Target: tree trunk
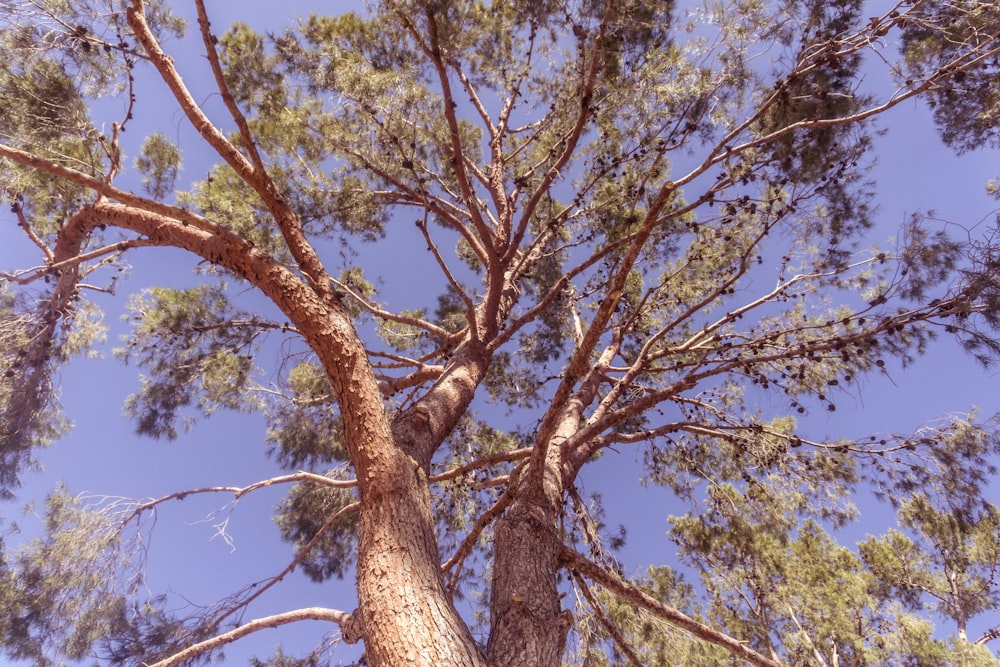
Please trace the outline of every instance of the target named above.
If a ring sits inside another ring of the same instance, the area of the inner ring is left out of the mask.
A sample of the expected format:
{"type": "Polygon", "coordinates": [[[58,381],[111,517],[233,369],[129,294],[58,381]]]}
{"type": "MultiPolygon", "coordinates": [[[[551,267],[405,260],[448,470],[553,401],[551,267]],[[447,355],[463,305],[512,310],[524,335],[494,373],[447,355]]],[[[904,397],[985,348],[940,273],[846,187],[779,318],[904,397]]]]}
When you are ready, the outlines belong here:
{"type": "Polygon", "coordinates": [[[525,480],[518,498],[497,525],[494,546],[494,568],[490,606],[492,626],[487,652],[491,664],[509,667],[556,667],[560,665],[571,618],[568,610],[562,610],[557,585],[560,551],[562,543],[559,528],[562,489],[554,459],[558,457],[558,448],[551,448],[546,465],[541,492],[527,488],[525,480]]]}
{"type": "Polygon", "coordinates": [[[361,630],[371,667],[420,666],[485,666],[485,661],[466,624],[458,614],[444,588],[425,466],[397,447],[378,385],[362,344],[346,312],[333,303],[321,329],[305,334],[328,370],[340,409],[346,446],[357,477],[361,504],[358,549],[357,577],[361,630]]]}
{"type": "Polygon", "coordinates": [[[486,664],[467,627],[454,608],[443,586],[426,476],[416,461],[398,451],[387,464],[374,467],[363,490],[357,573],[360,609],[369,664],[373,666],[475,666],[486,664]]]}

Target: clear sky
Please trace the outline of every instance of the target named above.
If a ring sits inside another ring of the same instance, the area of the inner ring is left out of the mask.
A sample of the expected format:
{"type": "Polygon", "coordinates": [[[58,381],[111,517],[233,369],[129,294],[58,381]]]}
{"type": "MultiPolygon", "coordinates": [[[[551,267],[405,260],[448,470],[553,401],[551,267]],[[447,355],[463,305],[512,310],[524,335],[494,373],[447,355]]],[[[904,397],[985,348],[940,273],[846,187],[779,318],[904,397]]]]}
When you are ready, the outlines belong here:
{"type": "MultiPolygon", "coordinates": [[[[56,483],[64,480],[71,492],[124,497],[155,497],[186,488],[219,485],[243,485],[277,474],[277,467],[266,458],[262,417],[218,413],[175,442],[141,440],[120,414],[125,397],[137,388],[137,369],[124,367],[106,354],[103,360],[75,360],[59,375],[64,407],[75,426],[70,435],[39,455],[45,471],[24,476],[21,500],[41,500],[56,483]]],[[[272,508],[283,496],[284,488],[252,493],[227,515],[228,495],[194,498],[161,507],[149,547],[149,589],[155,593],[169,589],[194,604],[209,604],[248,583],[275,575],[293,558],[290,546],[281,542],[271,519],[272,508]],[[219,533],[218,523],[228,517],[229,544],[219,533]]],[[[985,195],[985,181],[1000,174],[998,153],[986,151],[956,156],[938,140],[925,107],[919,102],[896,108],[881,122],[888,134],[877,142],[878,226],[871,240],[884,242],[910,212],[933,210],[938,218],[968,228],[989,223],[996,203],[985,195]]],[[[840,400],[836,414],[818,410],[804,423],[817,436],[852,436],[876,430],[909,431],[928,421],[978,405],[986,416],[1000,409],[996,375],[980,367],[951,342],[943,340],[931,345],[931,353],[904,371],[894,367],[887,377],[872,377],[850,398],[840,400]]],[[[602,492],[611,525],[621,522],[629,528],[629,543],[621,558],[629,572],[653,563],[671,564],[673,549],[666,537],[666,514],[683,510],[669,507],[666,493],[637,490],[634,454],[609,452],[601,465],[583,475],[585,489],[602,492]]],[[[110,349],[127,329],[121,319],[128,292],[150,285],[181,287],[194,284],[193,261],[175,250],[143,249],[129,253],[134,272],[117,296],[99,295],[95,299],[106,310],[110,349]]],[[[180,113],[168,104],[151,71],[140,72],[136,124],[129,129],[135,139],[148,130],[159,129],[186,148],[182,179],[201,178],[208,167],[190,147],[192,135],[180,113]]],[[[287,0],[276,2],[230,0],[209,4],[216,33],[237,19],[261,30],[278,29],[311,10],[340,11],[352,3],[287,0]]],[[[312,585],[296,572],[252,607],[246,619],[309,605],[354,609],[355,599],[352,581],[312,585]]],[[[227,648],[228,663],[244,665],[249,655],[267,658],[279,640],[291,654],[309,651],[326,628],[312,623],[264,631],[227,648]]],[[[0,212],[0,270],[23,268],[40,262],[5,209],[0,212]]],[[[192,40],[180,54],[170,45],[182,73],[200,101],[208,92],[199,40],[192,40]]],[[[28,537],[38,529],[37,518],[19,515],[18,503],[0,504],[0,516],[17,521],[28,537]]],[[[414,300],[414,282],[386,283],[386,299],[414,300]]],[[[861,532],[882,532],[889,517],[884,512],[860,527],[861,532]]],[[[865,85],[879,85],[875,74],[865,85]]],[[[355,653],[335,653],[347,660],[355,653]]]]}

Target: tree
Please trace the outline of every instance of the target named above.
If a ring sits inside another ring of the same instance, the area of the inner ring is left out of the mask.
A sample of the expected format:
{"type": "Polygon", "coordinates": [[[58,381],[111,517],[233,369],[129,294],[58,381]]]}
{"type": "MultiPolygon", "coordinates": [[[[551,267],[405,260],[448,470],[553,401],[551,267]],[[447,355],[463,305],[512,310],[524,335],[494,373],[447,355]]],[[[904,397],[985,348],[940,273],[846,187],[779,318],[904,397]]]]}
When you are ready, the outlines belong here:
{"type": "MultiPolygon", "coordinates": [[[[967,621],[998,606],[997,508],[983,498],[1000,442],[990,422],[962,419],[911,435],[821,439],[795,420],[810,410],[835,410],[837,397],[894,359],[911,360],[939,330],[955,335],[987,360],[995,354],[997,261],[991,239],[955,240],[916,214],[885,249],[870,246],[874,193],[866,180],[879,117],[908,99],[929,99],[947,139],[961,150],[995,128],[1000,26],[994,3],[917,0],[871,15],[857,0],[714,4],[686,13],[670,2],[447,2],[416,0],[373,2],[366,13],[308,17],[294,28],[264,36],[239,23],[217,33],[202,0],[194,0],[197,29],[219,108],[191,93],[168,50],[185,28],[169,3],[156,0],[4,1],[0,67],[0,164],[11,214],[42,256],[37,266],[3,273],[2,489],[11,496],[33,450],[64,432],[52,380],[59,364],[100,344],[103,331],[89,293],[117,291],[118,268],[150,247],[177,247],[200,259],[197,288],[160,287],[131,296],[134,328],[117,355],[145,373],[126,410],[142,435],[176,439],[187,423],[221,408],[266,412],[271,453],[287,474],[243,487],[188,489],[145,503],[93,505],[62,490],[49,498],[45,536],[3,559],[1,636],[9,656],[34,659],[101,657],[114,664],[171,665],[200,660],[255,630],[312,618],[338,624],[345,642],[363,641],[370,665],[743,664],[993,664],[986,646],[999,632],[967,638],[967,621]],[[249,587],[195,618],[174,618],[162,598],[144,596],[131,552],[154,506],[200,492],[244,494],[279,483],[294,484],[276,519],[300,566],[316,581],[356,573],[359,609],[306,608],[242,624],[240,614],[262,587],[249,587]],[[599,500],[581,495],[578,476],[612,446],[642,452],[646,479],[692,502],[688,514],[672,518],[672,536],[701,585],[662,565],[631,579],[614,561],[622,537],[602,524],[599,500]],[[163,133],[146,136],[130,169],[125,138],[141,109],[139,74],[156,77],[195,131],[200,145],[174,145],[163,133]],[[834,538],[856,515],[854,493],[882,493],[898,506],[902,529],[850,549],[834,538]],[[434,297],[407,309],[389,302],[384,285],[419,278],[434,297]],[[215,163],[200,181],[177,185],[181,156],[208,151],[215,163]],[[407,266],[388,266],[372,250],[415,239],[407,266]],[[865,67],[894,75],[892,89],[864,91],[865,67]],[[956,623],[952,640],[935,637],[925,607],[956,623]],[[482,613],[485,643],[455,601],[477,591],[464,604],[482,613]],[[786,409],[765,415],[756,399],[779,396],[786,409]]],[[[279,650],[270,664],[296,663],[279,650]]]]}

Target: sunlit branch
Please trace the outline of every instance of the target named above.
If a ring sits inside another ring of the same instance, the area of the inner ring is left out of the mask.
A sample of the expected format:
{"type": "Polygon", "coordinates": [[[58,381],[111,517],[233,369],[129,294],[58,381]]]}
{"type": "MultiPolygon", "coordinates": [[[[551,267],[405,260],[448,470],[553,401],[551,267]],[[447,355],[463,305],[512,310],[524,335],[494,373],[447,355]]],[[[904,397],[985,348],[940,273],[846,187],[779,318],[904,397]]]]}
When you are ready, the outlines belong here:
{"type": "MultiPolygon", "coordinates": [[[[286,324],[280,324],[273,322],[266,321],[252,317],[251,319],[229,320],[212,324],[200,325],[190,325],[182,328],[170,329],[171,333],[185,333],[189,332],[198,333],[205,333],[216,330],[233,328],[237,329],[246,328],[256,329],[261,331],[270,330],[278,330],[284,332],[297,332],[294,328],[286,324]]],[[[142,314],[146,314],[144,310],[142,314]]]]}
{"type": "MultiPolygon", "coordinates": [[[[677,186],[686,185],[716,164],[728,158],[759,146],[768,144],[799,129],[832,127],[856,123],[881,114],[905,101],[934,88],[958,72],[968,70],[1000,53],[1000,45],[990,49],[979,51],[979,55],[973,59],[960,62],[968,53],[958,56],[945,66],[939,68],[920,83],[899,94],[895,95],[882,103],[843,117],[826,119],[807,119],[793,123],[767,134],[735,145],[730,145],[779,100],[780,87],[742,123],[727,134],[709,154],[703,163],[675,181],[677,186]]],[[[833,53],[831,57],[841,57],[855,52],[867,45],[863,43],[851,47],[848,51],[833,53]]],[[[790,76],[809,72],[815,65],[792,70],[790,76]]],[[[821,51],[809,56],[814,60],[821,51]]]]}
{"type": "Polygon", "coordinates": [[[24,214],[23,206],[19,204],[15,203],[12,207],[17,218],[17,224],[37,247],[40,248],[49,262],[53,260],[53,253],[38,236],[24,214]]]}
{"type": "Polygon", "coordinates": [[[126,11],[127,21],[149,55],[151,61],[198,133],[236,173],[245,182],[259,194],[277,226],[292,256],[313,290],[327,303],[335,299],[326,269],[304,234],[300,222],[265,170],[258,170],[247,159],[213,124],[190,94],[173,64],[173,60],[163,52],[145,20],[144,0],[132,0],[126,11]]]}
{"type": "Polygon", "coordinates": [[[127,20],[136,37],[146,51],[150,60],[180,105],[194,128],[205,140],[234,170],[243,179],[250,184],[254,182],[254,167],[246,158],[215,126],[204,113],[187,88],[173,65],[173,59],[164,53],[146,22],[144,0],[131,0],[126,10],[127,20]]]}
{"type": "Polygon", "coordinates": [[[225,77],[216,47],[217,40],[211,31],[211,26],[203,0],[195,0],[198,22],[207,57],[214,77],[216,86],[220,93],[224,103],[235,123],[239,132],[241,144],[249,154],[256,174],[262,175],[266,173],[264,165],[252,136],[246,117],[239,108],[226,81],[225,77]]]}
{"type": "Polygon", "coordinates": [[[508,485],[510,481],[510,475],[501,475],[491,478],[473,482],[469,484],[469,488],[476,491],[480,491],[489,488],[508,485]]]}
{"type": "MultiPolygon", "coordinates": [[[[536,144],[538,140],[553,123],[554,119],[552,115],[547,115],[521,127],[514,128],[508,131],[510,135],[516,135],[531,132],[528,136],[522,139],[522,141],[509,150],[507,155],[511,159],[515,158],[527,151],[530,147],[536,144]]],[[[535,174],[544,164],[546,158],[543,158],[528,168],[522,175],[524,177],[529,177],[535,174]]],[[[515,187],[515,192],[520,192],[519,187],[515,187]]]]}
{"type": "Polygon", "coordinates": [[[120,189],[102,180],[64,166],[58,163],[0,143],[0,157],[5,157],[20,165],[32,168],[82,186],[110,199],[141,210],[165,216],[208,232],[214,235],[225,235],[230,233],[207,219],[186,209],[142,197],[120,189]]]}
{"type": "Polygon", "coordinates": [[[467,323],[470,333],[475,333],[477,320],[475,305],[461,284],[454,275],[430,235],[426,213],[423,220],[418,220],[417,225],[427,244],[427,249],[431,252],[442,272],[465,306],[467,323]]]}
{"type": "Polygon", "coordinates": [[[502,105],[497,122],[497,136],[501,138],[507,133],[511,114],[516,104],[517,98],[521,96],[521,88],[530,73],[533,60],[535,42],[537,30],[534,22],[532,22],[523,67],[516,77],[507,93],[507,98],[502,105]]]}
{"type": "MultiPolygon", "coordinates": [[[[579,211],[573,212],[574,206],[580,198],[579,195],[572,203],[564,207],[556,215],[551,216],[544,229],[540,230],[526,247],[522,249],[514,249],[513,254],[508,253],[513,260],[514,274],[519,276],[525,274],[531,267],[533,263],[543,256],[543,248],[556,236],[556,231],[580,215],[579,211]]],[[[581,239],[577,240],[571,240],[562,245],[560,249],[582,246],[587,240],[581,239]]],[[[599,250],[594,248],[594,253],[599,253],[602,257],[611,251],[610,247],[599,250]]]]}
{"type": "MultiPolygon", "coordinates": [[[[439,355],[441,351],[434,351],[423,354],[419,357],[415,358],[411,358],[400,354],[376,350],[369,351],[370,357],[386,359],[394,363],[373,363],[373,368],[388,369],[396,369],[412,367],[423,367],[428,365],[427,361],[433,359],[439,355]]],[[[456,339],[460,337],[460,332],[454,335],[456,339]]]]}
{"type": "Polygon", "coordinates": [[[643,608],[676,627],[688,632],[697,638],[725,649],[736,657],[744,660],[758,667],[785,667],[781,663],[764,656],[749,648],[746,643],[718,631],[690,617],[650,596],[637,587],[591,561],[571,548],[563,546],[561,556],[566,568],[591,579],[630,603],[643,608]]]}
{"type": "MultiPolygon", "coordinates": [[[[648,355],[646,363],[651,363],[668,356],[686,352],[696,348],[711,340],[716,332],[724,326],[735,321],[741,316],[786,294],[794,286],[806,280],[814,280],[831,277],[874,262],[874,258],[855,263],[843,268],[827,272],[817,272],[806,274],[798,274],[779,284],[771,291],[748,303],[733,310],[701,329],[679,345],[671,347],[656,353],[648,352],[649,344],[644,349],[648,355]]],[[[715,290],[710,298],[702,300],[693,308],[689,308],[669,324],[655,334],[661,338],[663,334],[670,331],[720,295],[721,291],[715,290]]],[[[641,354],[636,363],[643,358],[641,354]]],[[[729,285],[736,281],[729,281],[729,285]]]]}
{"type": "Polygon", "coordinates": [[[497,123],[490,140],[492,171],[489,185],[499,219],[502,225],[502,235],[499,252],[506,258],[510,249],[514,211],[518,188],[516,184],[514,193],[508,196],[504,179],[506,160],[515,158],[514,154],[508,157],[504,155],[504,145],[508,132],[510,116],[521,93],[521,88],[530,71],[534,52],[535,26],[532,24],[528,47],[524,62],[524,66],[513,82],[499,113],[497,123]]]}
{"type": "MultiPolygon", "coordinates": [[[[421,41],[414,25],[408,18],[404,20],[415,40],[430,60],[438,76],[438,82],[441,88],[443,112],[449,128],[452,166],[461,191],[462,198],[469,210],[473,224],[491,260],[496,257],[496,250],[493,240],[493,235],[483,219],[473,185],[469,179],[465,148],[462,144],[461,135],[457,116],[455,99],[451,89],[445,58],[439,38],[437,22],[433,9],[429,5],[424,12],[427,21],[427,31],[428,45],[421,41]]],[[[495,274],[499,269],[495,261],[491,261],[486,264],[493,278],[499,277],[495,274]]]]}
{"type": "Polygon", "coordinates": [[[591,356],[620,302],[629,275],[654,228],[657,217],[670,196],[669,190],[663,190],[652,205],[641,228],[628,237],[628,245],[616,269],[607,284],[605,293],[580,343],[569,359],[561,381],[552,400],[551,407],[546,412],[539,426],[535,451],[532,457],[531,472],[533,485],[540,488],[543,462],[552,436],[557,426],[560,412],[567,403],[578,380],[585,375],[585,370],[591,356]]]}
{"type": "Polygon", "coordinates": [[[424,330],[436,337],[444,339],[451,337],[452,333],[438,326],[419,318],[397,314],[380,308],[373,304],[342,281],[335,279],[331,279],[336,286],[353,300],[364,310],[380,319],[407,325],[424,330]]]}
{"type": "MultiPolygon", "coordinates": [[[[599,263],[609,254],[621,248],[628,239],[624,239],[611,244],[600,251],[596,251],[575,267],[565,269],[556,284],[533,306],[524,313],[513,320],[508,322],[506,327],[489,343],[489,350],[495,350],[510,340],[520,329],[534,321],[537,316],[551,305],[572,283],[572,279],[580,275],[588,269],[599,263]]],[[[526,259],[517,269],[519,275],[531,268],[526,259]]]]}
{"type": "MultiPolygon", "coordinates": [[[[488,264],[487,251],[475,234],[461,221],[461,217],[470,213],[453,203],[422,190],[414,190],[394,177],[369,159],[365,153],[345,144],[340,144],[339,147],[345,154],[355,158],[368,170],[396,187],[407,195],[410,203],[438,216],[452,229],[460,234],[483,264],[488,264]]],[[[436,181],[447,191],[439,176],[430,172],[436,181]]],[[[448,192],[453,198],[460,199],[455,194],[448,192]]]]}
{"type": "MultiPolygon", "coordinates": [[[[468,157],[463,156],[466,162],[466,166],[489,191],[498,215],[505,226],[509,224],[510,206],[504,187],[503,176],[502,136],[492,121],[473,84],[459,65],[453,61],[448,61],[456,72],[470,100],[487,129],[490,136],[490,143],[492,154],[491,165],[489,177],[485,174],[468,157]]],[[[503,230],[503,238],[498,240],[506,241],[510,230],[503,230]]],[[[487,216],[493,217],[485,206],[480,206],[487,216]]],[[[495,226],[497,221],[493,220],[495,226]]]]}
{"type": "Polygon", "coordinates": [[[545,172],[523,208],[521,216],[507,252],[507,256],[518,248],[529,226],[529,222],[546,192],[569,162],[574,153],[591,117],[593,96],[599,70],[599,52],[604,42],[607,25],[607,13],[593,38],[590,66],[580,83],[579,102],[579,110],[573,126],[553,149],[563,146],[563,150],[545,172]]]}
{"type": "Polygon", "coordinates": [[[475,87],[463,70],[458,65],[454,60],[449,60],[448,64],[452,67],[458,77],[474,108],[488,130],[491,139],[495,138],[498,133],[498,128],[493,124],[492,120],[475,87]]]}
{"type": "Polygon", "coordinates": [[[266,479],[243,487],[227,486],[205,487],[180,491],[140,503],[121,522],[120,526],[123,527],[137,517],[163,503],[173,500],[182,500],[191,495],[214,493],[225,493],[232,494],[237,501],[247,494],[257,490],[279,484],[284,484],[296,482],[310,482],[323,486],[340,489],[354,488],[358,485],[356,480],[336,480],[314,473],[299,471],[299,472],[266,479]]]}
{"type": "Polygon", "coordinates": [[[572,574],[574,581],[581,591],[588,604],[616,646],[634,667],[642,667],[643,663],[616,626],[607,616],[599,602],[591,591],[589,586],[583,577],[573,570],[572,574]]]}
{"type": "MultiPolygon", "coordinates": [[[[602,435],[585,438],[574,435],[566,444],[566,448],[569,452],[564,458],[564,473],[568,479],[574,478],[578,471],[600,450],[615,444],[639,444],[674,433],[685,432],[711,436],[723,440],[734,441],[738,439],[731,431],[694,422],[672,422],[661,426],[636,432],[621,432],[611,431],[602,435]]],[[[737,427],[749,430],[748,426],[737,427]]],[[[791,441],[793,437],[787,437],[791,441]]]]}
{"type": "MultiPolygon", "coordinates": [[[[715,288],[699,301],[689,306],[686,311],[648,338],[640,350],[635,361],[623,377],[616,381],[610,392],[602,400],[591,417],[590,421],[599,421],[645,369],[648,364],[653,362],[652,351],[655,345],[674,328],[723,294],[745,274],[749,265],[748,258],[766,233],[766,227],[742,254],[738,269],[734,271],[724,280],[720,280],[715,288]]],[[[725,324],[733,321],[743,313],[755,306],[765,302],[771,298],[766,296],[742,309],[737,309],[719,320],[715,323],[704,328],[679,348],[687,351],[700,340],[710,336],[725,324]]]]}
{"type": "Polygon", "coordinates": [[[418,369],[402,377],[383,377],[378,384],[383,396],[388,397],[406,389],[418,386],[426,382],[435,380],[443,374],[444,367],[440,365],[422,365],[418,369]]]}
{"type": "Polygon", "coordinates": [[[976,645],[984,645],[996,639],[1000,638],[1000,624],[987,631],[973,642],[976,645]]]}
{"type": "MultiPolygon", "coordinates": [[[[937,82],[994,54],[998,51],[1000,47],[988,51],[972,61],[956,67],[957,61],[940,68],[920,85],[890,99],[883,104],[841,118],[805,120],[794,123],[768,134],[735,146],[730,143],[759,120],[768,109],[777,103],[787,78],[780,81],[772,95],[756,108],[755,112],[718,142],[703,163],[676,181],[677,186],[685,185],[717,163],[751,148],[769,143],[778,138],[799,129],[808,127],[813,128],[850,124],[881,113],[898,104],[935,86],[937,82]]],[[[814,63],[833,47],[825,43],[821,48],[799,62],[787,76],[791,78],[805,74],[818,67],[814,63]]],[[[867,33],[857,33],[851,37],[840,40],[840,43],[856,42],[843,51],[833,51],[828,55],[833,58],[839,58],[855,53],[869,44],[870,39],[857,40],[859,36],[867,37],[867,33]]],[[[905,19],[906,14],[902,14],[891,21],[896,24],[905,19]]],[[[879,20],[884,22],[892,10],[879,20]]]]}
{"type": "MultiPolygon", "coordinates": [[[[649,391],[620,409],[607,413],[599,420],[591,420],[571,438],[572,444],[585,443],[602,431],[655,406],[668,399],[676,399],[678,392],[712,377],[742,368],[764,365],[784,360],[807,357],[811,353],[836,351],[847,344],[869,339],[876,335],[900,326],[922,322],[940,316],[939,306],[919,308],[883,319],[878,325],[852,334],[833,335],[813,343],[794,346],[782,351],[748,359],[734,358],[705,359],[699,365],[709,367],[699,372],[690,372],[681,379],[662,389],[649,391]]],[[[950,301],[941,303],[946,307],[950,301]]]]}
{"type": "Polygon", "coordinates": [[[122,123],[112,123],[111,145],[108,148],[102,139],[101,145],[105,150],[110,163],[105,179],[108,183],[113,182],[121,167],[121,160],[122,154],[120,144],[120,133],[129,119],[132,118],[133,108],[135,103],[134,86],[134,77],[129,76],[129,88],[128,105],[122,123]]]}
{"type": "Polygon", "coordinates": [[[165,659],[152,664],[147,667],[174,667],[214,649],[219,648],[260,630],[275,628],[291,623],[306,620],[329,621],[341,626],[345,642],[352,643],[358,639],[349,630],[353,624],[354,617],[351,613],[327,608],[310,607],[252,620],[235,629],[189,647],[165,659]]]}

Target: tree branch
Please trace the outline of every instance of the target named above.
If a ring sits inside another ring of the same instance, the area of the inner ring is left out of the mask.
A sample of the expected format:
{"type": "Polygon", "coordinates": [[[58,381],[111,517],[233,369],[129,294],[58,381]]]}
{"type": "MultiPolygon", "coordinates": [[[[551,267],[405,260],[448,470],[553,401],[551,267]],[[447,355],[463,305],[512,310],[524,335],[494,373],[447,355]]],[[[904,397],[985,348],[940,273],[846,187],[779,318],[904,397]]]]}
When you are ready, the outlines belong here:
{"type": "Polygon", "coordinates": [[[253,166],[247,159],[224,135],[203,112],[183,82],[173,63],[173,59],[161,49],[146,21],[144,0],[132,0],[126,10],[127,20],[136,37],[147,53],[150,61],[157,70],[195,129],[205,140],[245,182],[251,183],[255,181],[255,171],[253,166]]]}
{"type": "Polygon", "coordinates": [[[623,580],[617,575],[609,572],[569,547],[563,546],[561,557],[567,569],[590,578],[630,603],[645,609],[673,625],[688,632],[697,638],[727,650],[736,657],[744,660],[758,667],[785,667],[783,664],[758,653],[748,647],[746,643],[724,634],[684,614],[678,610],[663,603],[644,592],[634,585],[623,580]]]}
{"type": "Polygon", "coordinates": [[[632,647],[628,644],[620,631],[607,616],[582,576],[574,571],[572,575],[583,594],[587,602],[593,610],[599,621],[611,637],[617,647],[634,667],[642,667],[642,662],[632,647]]]}
{"type": "MultiPolygon", "coordinates": [[[[253,593],[214,616],[206,625],[213,626],[239,609],[244,608],[266,591],[281,581],[294,570],[301,561],[311,552],[313,548],[331,528],[348,515],[357,512],[360,508],[360,502],[354,502],[343,507],[332,515],[326,522],[315,534],[307,544],[299,548],[293,560],[280,572],[262,584],[258,583],[252,586],[253,593]]],[[[345,637],[345,641],[353,643],[345,637]]]]}
{"type": "MultiPolygon", "coordinates": [[[[495,266],[496,251],[492,233],[482,216],[478,200],[466,168],[465,151],[462,143],[460,130],[455,110],[456,105],[450,84],[444,58],[441,47],[436,19],[432,10],[428,7],[425,12],[428,24],[428,37],[431,45],[426,46],[418,41],[421,48],[429,58],[437,73],[442,92],[444,115],[449,128],[451,157],[452,166],[474,226],[487,252],[488,266],[495,266]]],[[[416,28],[407,18],[406,24],[417,39],[416,28]]]]}
{"type": "Polygon", "coordinates": [[[324,266],[303,232],[300,221],[261,164],[256,168],[222,133],[203,112],[185,86],[170,57],[163,52],[146,22],[144,14],[144,0],[132,0],[126,11],[128,23],[149,55],[151,61],[198,133],[233,169],[239,177],[258,193],[274,220],[292,256],[313,289],[328,305],[337,300],[332,284],[324,266]]]}
{"type": "Polygon", "coordinates": [[[531,448],[523,448],[507,452],[503,452],[479,458],[452,470],[429,477],[429,482],[434,483],[450,480],[465,474],[470,471],[504,462],[508,462],[517,461],[526,458],[531,453],[531,448]]]}
{"type": "Polygon", "coordinates": [[[255,172],[259,174],[265,174],[265,168],[253,139],[245,116],[239,108],[226,81],[215,45],[216,41],[211,32],[211,27],[205,6],[204,0],[195,0],[199,26],[208,59],[217,87],[230,114],[236,124],[240,134],[240,141],[250,156],[255,172]]]}
{"type": "Polygon", "coordinates": [[[357,480],[336,480],[314,473],[301,471],[296,473],[275,477],[259,481],[243,487],[227,486],[205,487],[180,491],[141,503],[126,517],[121,522],[122,528],[134,518],[162,503],[172,500],[182,500],[191,495],[211,493],[230,493],[234,495],[234,499],[238,500],[250,492],[278,484],[282,484],[307,481],[331,488],[345,489],[357,487],[357,480]]]}
{"type": "Polygon", "coordinates": [[[451,558],[441,565],[442,574],[454,569],[448,588],[449,593],[453,596],[461,573],[461,564],[471,551],[483,530],[505,510],[514,500],[520,477],[524,464],[522,462],[511,474],[507,487],[501,495],[489,509],[478,517],[477,521],[451,558]]]}
{"type": "Polygon", "coordinates": [[[307,620],[329,621],[340,625],[345,643],[355,643],[360,637],[355,626],[358,622],[352,613],[331,609],[316,607],[310,607],[282,613],[253,620],[235,629],[189,647],[165,659],[145,667],[173,667],[260,630],[274,628],[295,622],[307,620]]]}

